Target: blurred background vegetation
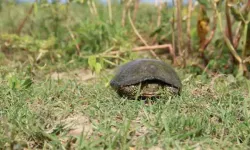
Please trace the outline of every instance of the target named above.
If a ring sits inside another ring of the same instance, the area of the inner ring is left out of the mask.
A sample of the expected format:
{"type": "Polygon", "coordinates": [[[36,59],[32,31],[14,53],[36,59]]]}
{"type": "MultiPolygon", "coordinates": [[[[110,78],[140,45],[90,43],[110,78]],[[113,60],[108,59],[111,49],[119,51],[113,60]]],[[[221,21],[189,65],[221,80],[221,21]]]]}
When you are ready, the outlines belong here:
{"type": "Polygon", "coordinates": [[[204,0],[194,1],[190,0],[184,5],[182,0],[176,0],[169,4],[168,2],[157,0],[153,3],[142,3],[138,0],[108,1],[104,2],[95,0],[69,0],[62,3],[56,0],[49,2],[45,0],[38,0],[33,3],[23,3],[13,0],[0,0],[0,62],[2,66],[12,66],[12,68],[27,68],[32,72],[38,69],[47,71],[58,70],[65,68],[71,68],[88,67],[97,72],[107,68],[112,68],[124,62],[140,57],[150,57],[170,62],[177,67],[185,68],[189,71],[196,74],[205,73],[212,75],[220,73],[232,73],[236,75],[244,75],[249,77],[250,47],[250,33],[249,20],[250,0],[204,0]]]}

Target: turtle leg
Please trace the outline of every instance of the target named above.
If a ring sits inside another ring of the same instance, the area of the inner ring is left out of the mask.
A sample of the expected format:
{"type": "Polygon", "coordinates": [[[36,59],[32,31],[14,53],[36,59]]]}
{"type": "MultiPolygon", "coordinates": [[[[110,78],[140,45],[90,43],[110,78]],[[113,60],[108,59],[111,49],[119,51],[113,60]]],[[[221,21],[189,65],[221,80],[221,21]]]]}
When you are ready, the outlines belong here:
{"type": "Polygon", "coordinates": [[[135,100],[139,100],[138,99],[141,93],[141,85],[143,84],[139,83],[138,88],[136,93],[135,100]]]}

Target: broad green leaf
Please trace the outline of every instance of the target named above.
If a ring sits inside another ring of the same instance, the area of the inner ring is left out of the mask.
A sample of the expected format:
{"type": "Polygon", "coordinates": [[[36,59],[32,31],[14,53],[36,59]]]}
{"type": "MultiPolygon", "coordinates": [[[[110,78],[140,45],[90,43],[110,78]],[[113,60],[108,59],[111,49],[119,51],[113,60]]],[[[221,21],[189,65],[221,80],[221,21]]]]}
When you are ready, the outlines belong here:
{"type": "Polygon", "coordinates": [[[32,85],[33,81],[29,78],[28,78],[24,80],[22,80],[21,85],[21,87],[26,89],[30,87],[32,85]]]}
{"type": "Polygon", "coordinates": [[[36,15],[38,11],[38,7],[37,3],[34,3],[34,14],[36,15]]]}
{"type": "Polygon", "coordinates": [[[95,67],[95,71],[98,75],[99,74],[102,68],[102,67],[100,63],[96,63],[95,67]]]}
{"type": "Polygon", "coordinates": [[[89,67],[93,70],[95,68],[96,62],[96,57],[94,56],[90,56],[88,59],[88,63],[89,67]]]}
{"type": "Polygon", "coordinates": [[[11,73],[8,75],[7,76],[8,83],[11,89],[15,89],[20,87],[20,82],[16,75],[13,73],[11,73]]]}
{"type": "Polygon", "coordinates": [[[202,5],[204,5],[207,9],[209,4],[208,0],[198,0],[198,2],[202,5]]]}

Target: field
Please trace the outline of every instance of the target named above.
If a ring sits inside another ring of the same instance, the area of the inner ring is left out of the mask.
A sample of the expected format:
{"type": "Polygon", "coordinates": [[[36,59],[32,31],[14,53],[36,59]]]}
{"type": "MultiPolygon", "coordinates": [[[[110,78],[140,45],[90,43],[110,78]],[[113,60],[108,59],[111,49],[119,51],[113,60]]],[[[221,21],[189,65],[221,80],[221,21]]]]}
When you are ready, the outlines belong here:
{"type": "MultiPolygon", "coordinates": [[[[52,4],[45,2],[31,4],[27,3],[18,4],[13,1],[0,1],[0,145],[0,149],[122,149],[134,150],[147,149],[151,150],[172,149],[250,149],[250,83],[249,79],[250,41],[250,15],[243,12],[250,9],[250,1],[245,1],[242,12],[230,7],[230,13],[223,3],[215,6],[211,1],[202,1],[193,8],[190,18],[186,19],[191,11],[189,6],[175,7],[169,7],[164,3],[159,6],[142,3],[138,5],[137,1],[126,1],[122,3],[102,4],[97,1],[73,1],[63,4],[55,2],[52,4]],[[138,58],[147,58],[160,59],[172,65],[178,74],[183,84],[181,96],[162,97],[153,101],[134,100],[120,97],[108,84],[114,75],[115,67],[138,58]],[[225,17],[230,14],[231,20],[225,17]],[[158,48],[162,44],[165,48],[158,48]],[[181,19],[177,16],[182,14],[181,19]]],[[[230,4],[237,8],[242,5],[236,4],[230,4]]]]}

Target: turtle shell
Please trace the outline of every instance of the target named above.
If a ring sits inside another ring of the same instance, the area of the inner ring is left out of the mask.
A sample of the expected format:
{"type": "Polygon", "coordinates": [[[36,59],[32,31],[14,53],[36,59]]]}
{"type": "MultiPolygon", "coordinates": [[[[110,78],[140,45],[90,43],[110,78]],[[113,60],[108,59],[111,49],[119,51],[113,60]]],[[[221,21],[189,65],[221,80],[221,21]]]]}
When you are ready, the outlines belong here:
{"type": "Polygon", "coordinates": [[[180,92],[182,86],[181,81],[178,76],[174,69],[171,66],[164,62],[159,60],[151,59],[138,59],[133,61],[132,61],[125,64],[120,67],[117,72],[113,79],[111,80],[110,84],[113,88],[118,89],[121,87],[126,86],[137,84],[142,82],[147,81],[153,80],[162,82],[168,86],[171,86],[178,89],[180,92]]]}

